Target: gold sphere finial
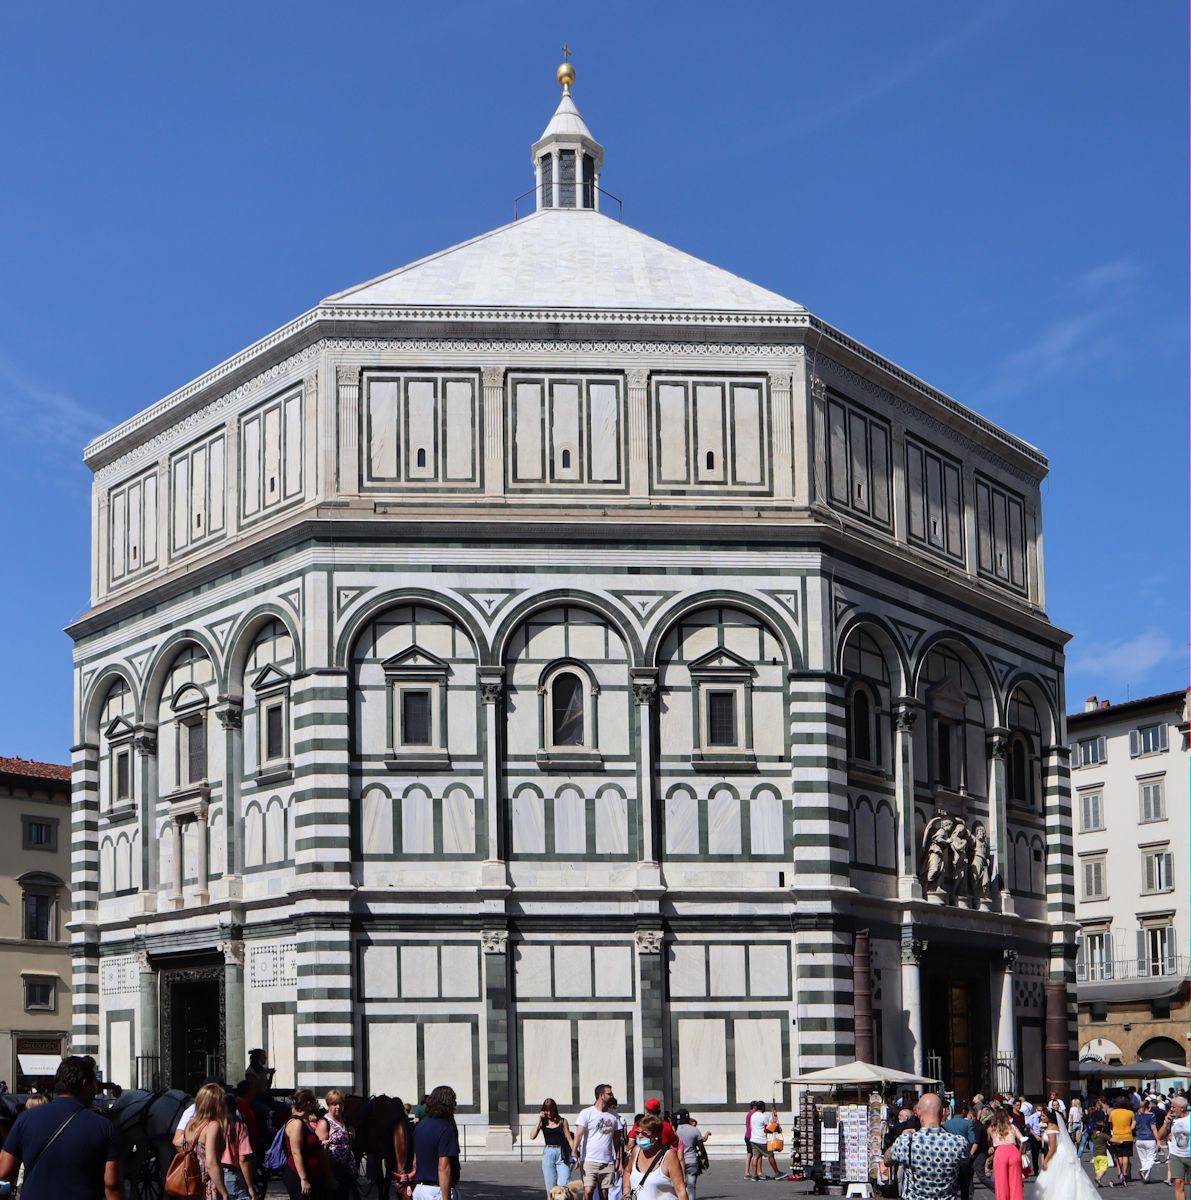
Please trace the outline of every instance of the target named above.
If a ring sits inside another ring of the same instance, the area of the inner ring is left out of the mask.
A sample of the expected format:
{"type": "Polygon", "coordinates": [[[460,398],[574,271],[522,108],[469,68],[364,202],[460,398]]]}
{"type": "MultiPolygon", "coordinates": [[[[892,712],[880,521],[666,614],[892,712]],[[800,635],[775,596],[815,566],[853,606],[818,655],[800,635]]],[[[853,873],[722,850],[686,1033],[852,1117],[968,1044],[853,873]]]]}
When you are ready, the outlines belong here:
{"type": "Polygon", "coordinates": [[[569,46],[564,43],[562,49],[564,61],[558,68],[556,74],[558,80],[566,92],[570,87],[574,82],[576,77],[576,71],[570,61],[571,52],[569,46]]]}

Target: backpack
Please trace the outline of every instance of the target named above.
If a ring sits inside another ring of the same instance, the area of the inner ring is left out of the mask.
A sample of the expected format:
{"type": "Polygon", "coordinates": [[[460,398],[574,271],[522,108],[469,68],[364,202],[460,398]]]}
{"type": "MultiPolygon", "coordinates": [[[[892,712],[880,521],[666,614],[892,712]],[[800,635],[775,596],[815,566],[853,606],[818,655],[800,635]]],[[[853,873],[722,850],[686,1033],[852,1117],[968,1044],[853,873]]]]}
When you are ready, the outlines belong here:
{"type": "Polygon", "coordinates": [[[190,1198],[204,1196],[204,1187],[199,1162],[193,1146],[184,1139],[182,1145],[171,1161],[165,1177],[164,1190],[167,1195],[190,1198]]]}
{"type": "Polygon", "coordinates": [[[279,1129],[264,1157],[263,1164],[266,1168],[272,1171],[280,1171],[287,1165],[288,1161],[286,1150],[286,1134],[288,1123],[288,1119],[283,1126],[279,1129]]]}

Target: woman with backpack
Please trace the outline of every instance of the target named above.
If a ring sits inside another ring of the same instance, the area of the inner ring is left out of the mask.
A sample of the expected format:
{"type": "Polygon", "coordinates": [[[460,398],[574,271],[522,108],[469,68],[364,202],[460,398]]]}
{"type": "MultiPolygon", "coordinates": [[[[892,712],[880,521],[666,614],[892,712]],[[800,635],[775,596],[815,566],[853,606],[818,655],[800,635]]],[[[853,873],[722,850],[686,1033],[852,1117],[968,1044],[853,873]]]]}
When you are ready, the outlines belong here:
{"type": "MultiPolygon", "coordinates": [[[[166,1183],[168,1190],[176,1172],[192,1179],[194,1173],[191,1157],[195,1162],[202,1185],[202,1193],[207,1200],[230,1200],[223,1178],[222,1160],[227,1143],[227,1102],[223,1087],[216,1083],[208,1083],[198,1090],[194,1114],[186,1125],[175,1130],[173,1141],[178,1153],[170,1168],[166,1183]]],[[[194,1194],[188,1191],[180,1194],[194,1194]]]]}
{"type": "Polygon", "coordinates": [[[334,1179],[326,1150],[316,1131],[317,1107],[314,1092],[308,1088],[300,1088],[292,1095],[291,1114],[270,1149],[265,1165],[272,1168],[284,1156],[281,1174],[291,1200],[332,1200],[336,1191],[334,1179]]]}

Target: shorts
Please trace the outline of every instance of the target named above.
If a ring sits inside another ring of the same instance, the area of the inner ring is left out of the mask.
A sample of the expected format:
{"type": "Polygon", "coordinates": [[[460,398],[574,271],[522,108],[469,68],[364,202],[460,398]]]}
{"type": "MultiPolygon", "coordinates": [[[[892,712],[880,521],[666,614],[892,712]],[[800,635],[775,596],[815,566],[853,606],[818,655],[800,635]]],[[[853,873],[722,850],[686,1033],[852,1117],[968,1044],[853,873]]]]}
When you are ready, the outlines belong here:
{"type": "Polygon", "coordinates": [[[1111,1156],[1117,1158],[1132,1157],[1134,1144],[1132,1140],[1119,1142],[1110,1142],[1108,1147],[1111,1156]]]}
{"type": "MultiPolygon", "coordinates": [[[[418,1183],[414,1188],[413,1193],[414,1200],[441,1200],[441,1189],[439,1184],[418,1183]]],[[[458,1200],[458,1190],[452,1186],[451,1193],[452,1200],[458,1200]]]]}
{"type": "Polygon", "coordinates": [[[1169,1159],[1170,1177],[1172,1182],[1176,1180],[1191,1181],[1191,1158],[1183,1157],[1170,1154],[1169,1159]]]}
{"type": "Polygon", "coordinates": [[[599,1184],[602,1196],[606,1196],[611,1187],[614,1175],[614,1166],[610,1163],[597,1162],[590,1160],[584,1160],[582,1167],[582,1177],[585,1190],[599,1184]]]}
{"type": "Polygon", "coordinates": [[[1098,1176],[1109,1170],[1111,1163],[1111,1159],[1107,1156],[1094,1156],[1092,1160],[1093,1169],[1098,1176]]]}
{"type": "Polygon", "coordinates": [[[764,1142],[751,1141],[750,1146],[754,1154],[765,1154],[769,1153],[766,1141],[764,1142]]]}

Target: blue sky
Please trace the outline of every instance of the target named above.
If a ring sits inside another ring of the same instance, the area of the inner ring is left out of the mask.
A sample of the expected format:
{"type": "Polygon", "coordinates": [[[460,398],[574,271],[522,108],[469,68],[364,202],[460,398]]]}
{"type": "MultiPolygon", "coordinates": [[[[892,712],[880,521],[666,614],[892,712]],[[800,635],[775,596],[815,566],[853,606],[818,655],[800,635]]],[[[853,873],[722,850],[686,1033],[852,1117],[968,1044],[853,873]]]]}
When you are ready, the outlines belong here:
{"type": "Polygon", "coordinates": [[[575,51],[577,104],[607,151],[603,185],[625,199],[625,219],[640,229],[785,294],[1044,450],[1053,465],[1044,493],[1049,615],[1073,634],[1067,689],[1073,707],[1089,692],[1117,699],[1176,688],[1187,680],[1188,161],[1187,7],[1170,0],[1127,6],[1083,0],[988,3],[519,3],[8,4],[0,12],[0,111],[6,113],[0,205],[0,496],[6,584],[0,591],[1,752],[66,762],[70,738],[70,646],[61,629],[88,605],[89,474],[80,462],[83,443],[332,293],[509,220],[513,197],[532,185],[528,150],[557,101],[554,71],[564,38],[575,51]]]}

